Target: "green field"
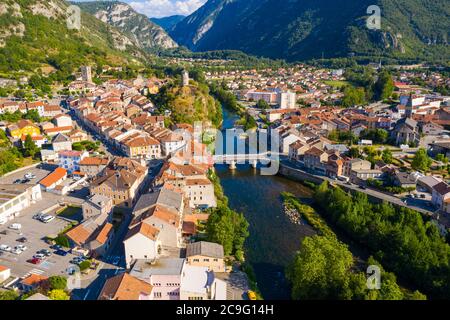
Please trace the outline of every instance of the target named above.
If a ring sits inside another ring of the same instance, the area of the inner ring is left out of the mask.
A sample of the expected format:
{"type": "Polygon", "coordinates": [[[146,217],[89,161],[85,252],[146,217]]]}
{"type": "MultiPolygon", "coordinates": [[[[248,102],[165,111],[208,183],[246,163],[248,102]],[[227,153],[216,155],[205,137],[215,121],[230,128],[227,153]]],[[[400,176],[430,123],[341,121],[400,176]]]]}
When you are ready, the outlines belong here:
{"type": "Polygon", "coordinates": [[[346,81],[336,80],[328,80],[323,82],[326,83],[324,84],[337,88],[341,88],[345,86],[350,85],[350,83],[346,81]]]}

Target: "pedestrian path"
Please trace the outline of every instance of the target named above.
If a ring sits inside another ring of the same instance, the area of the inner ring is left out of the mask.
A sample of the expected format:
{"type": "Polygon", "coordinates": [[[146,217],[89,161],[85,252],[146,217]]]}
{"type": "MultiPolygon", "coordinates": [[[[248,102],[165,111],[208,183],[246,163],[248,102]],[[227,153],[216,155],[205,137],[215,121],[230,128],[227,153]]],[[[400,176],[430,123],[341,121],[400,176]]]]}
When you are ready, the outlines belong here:
{"type": "Polygon", "coordinates": [[[31,274],[42,275],[46,272],[45,271],[35,268],[34,267],[31,271],[24,275],[24,279],[25,278],[31,275],[31,274]]]}

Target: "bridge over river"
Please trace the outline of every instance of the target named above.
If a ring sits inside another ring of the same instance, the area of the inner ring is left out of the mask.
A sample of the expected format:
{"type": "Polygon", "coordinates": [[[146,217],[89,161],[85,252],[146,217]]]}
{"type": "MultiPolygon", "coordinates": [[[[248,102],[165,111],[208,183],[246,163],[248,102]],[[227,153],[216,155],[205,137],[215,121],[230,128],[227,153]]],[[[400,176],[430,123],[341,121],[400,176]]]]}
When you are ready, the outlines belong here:
{"type": "Polygon", "coordinates": [[[228,164],[230,167],[230,169],[235,169],[237,164],[241,164],[250,163],[255,169],[258,163],[268,164],[275,160],[279,160],[281,153],[269,151],[271,152],[267,152],[250,154],[245,153],[214,155],[213,158],[215,164],[228,164]]]}

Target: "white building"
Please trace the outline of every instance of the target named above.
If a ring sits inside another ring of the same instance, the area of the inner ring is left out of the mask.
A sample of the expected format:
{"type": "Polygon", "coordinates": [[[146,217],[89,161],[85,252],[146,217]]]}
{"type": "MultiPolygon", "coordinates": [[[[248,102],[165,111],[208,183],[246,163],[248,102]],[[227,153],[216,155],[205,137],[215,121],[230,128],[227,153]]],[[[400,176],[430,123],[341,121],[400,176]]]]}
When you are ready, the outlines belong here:
{"type": "Polygon", "coordinates": [[[8,279],[11,275],[11,270],[8,268],[4,266],[0,265],[0,284],[1,284],[8,279]]]}
{"type": "Polygon", "coordinates": [[[296,93],[289,91],[285,92],[283,92],[278,94],[278,103],[280,108],[283,109],[292,109],[296,107],[296,93]]]}
{"type": "Polygon", "coordinates": [[[28,207],[33,203],[41,199],[42,197],[40,185],[12,184],[2,184],[0,187],[0,224],[3,224],[10,220],[19,215],[22,210],[28,207]]]}
{"type": "Polygon", "coordinates": [[[180,295],[180,300],[226,300],[226,294],[227,288],[226,283],[222,280],[215,278],[214,272],[209,270],[207,267],[193,266],[186,264],[183,269],[181,278],[180,295]]]}
{"type": "Polygon", "coordinates": [[[89,153],[86,151],[59,151],[58,155],[59,161],[59,166],[67,170],[69,174],[71,174],[75,171],[80,171],[80,161],[89,156],[89,153]]]}
{"type": "Polygon", "coordinates": [[[71,117],[65,114],[62,114],[55,116],[53,120],[56,127],[72,127],[72,121],[71,117]]]}
{"type": "Polygon", "coordinates": [[[184,189],[186,195],[189,199],[189,203],[191,208],[196,208],[198,207],[203,208],[207,208],[216,207],[217,203],[216,198],[214,192],[214,186],[209,179],[203,178],[205,179],[187,179],[184,189]]]}
{"type": "Polygon", "coordinates": [[[158,257],[158,253],[160,249],[161,243],[159,236],[159,230],[151,225],[144,222],[141,222],[129,230],[125,238],[124,242],[125,256],[127,268],[130,268],[131,264],[135,261],[139,259],[150,260],[154,260],[158,257]]]}
{"type": "Polygon", "coordinates": [[[189,84],[189,80],[190,80],[188,71],[184,70],[183,69],[182,76],[182,85],[184,86],[188,86],[189,84]]]}

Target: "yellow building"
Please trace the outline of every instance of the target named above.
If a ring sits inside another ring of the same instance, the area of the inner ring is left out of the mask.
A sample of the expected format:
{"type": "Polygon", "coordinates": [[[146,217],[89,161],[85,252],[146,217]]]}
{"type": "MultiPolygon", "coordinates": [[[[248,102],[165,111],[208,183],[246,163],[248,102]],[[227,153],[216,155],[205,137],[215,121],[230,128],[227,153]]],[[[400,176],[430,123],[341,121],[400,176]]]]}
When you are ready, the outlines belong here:
{"type": "Polygon", "coordinates": [[[40,129],[29,120],[20,120],[15,124],[8,126],[8,130],[12,138],[21,138],[22,136],[23,135],[28,136],[26,135],[36,136],[40,135],[40,129]]]}

